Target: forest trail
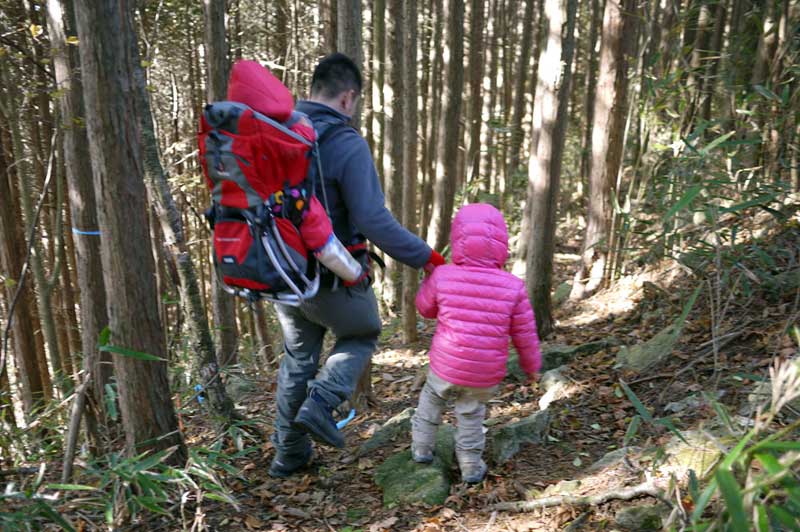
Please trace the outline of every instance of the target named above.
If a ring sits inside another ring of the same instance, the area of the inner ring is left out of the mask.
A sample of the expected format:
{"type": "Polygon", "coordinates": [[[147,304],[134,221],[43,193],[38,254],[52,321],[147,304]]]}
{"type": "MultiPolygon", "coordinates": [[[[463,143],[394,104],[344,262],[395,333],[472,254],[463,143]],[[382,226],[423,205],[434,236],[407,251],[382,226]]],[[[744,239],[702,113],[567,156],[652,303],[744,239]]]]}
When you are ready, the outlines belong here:
{"type": "MultiPolygon", "coordinates": [[[[628,502],[614,501],[590,508],[560,505],[530,513],[496,512],[491,505],[566,490],[570,493],[592,495],[638,485],[652,474],[663,479],[671,464],[658,462],[657,450],[676,438],[665,426],[647,425],[631,438],[629,459],[612,461],[610,467],[589,467],[610,452],[621,448],[637,408],[619,387],[624,380],[655,417],[667,415],[682,434],[694,434],[697,428],[714,420],[713,407],[703,394],[718,396],[729,412],[737,412],[747,403],[753,380],[765,375],[775,353],[790,356],[796,349],[781,333],[786,322],[797,317],[797,290],[783,292],[778,301],[754,297],[747,308],[731,308],[721,329],[736,341],[722,341],[716,363],[709,350],[712,340],[709,325],[712,314],[706,297],[700,297],[691,312],[676,348],[665,362],[642,374],[615,369],[619,346],[604,348],[591,355],[576,357],[561,373],[571,382],[564,397],[549,406],[552,418],[546,444],[524,446],[507,464],[491,467],[486,481],[474,487],[455,481],[444,506],[413,505],[385,509],[373,473],[385,458],[410,447],[410,433],[401,433],[391,444],[358,459],[354,451],[386,421],[417,402],[421,370],[427,361],[426,352],[433,330],[428,322],[418,344],[403,345],[399,333],[386,333],[374,359],[373,382],[377,405],[353,420],[345,430],[349,447],[341,451],[317,447],[316,470],[287,480],[272,480],[265,474],[272,454],[270,443],[239,465],[243,473],[230,484],[243,511],[232,515],[228,507],[207,508],[206,522],[212,529],[230,527],[251,530],[332,530],[341,531],[418,530],[562,530],[574,523],[572,530],[620,529],[615,516],[626,506],[656,507],[658,501],[649,496],[628,502]]],[[[581,303],[563,305],[555,312],[560,327],[547,344],[579,345],[613,338],[629,346],[649,339],[679,316],[694,284],[681,269],[671,272],[652,266],[581,303]]],[[[488,410],[489,431],[537,412],[543,392],[541,385],[523,386],[510,375],[488,410]]],[[[274,387],[272,381],[252,383],[258,388],[239,401],[251,416],[265,415],[264,421],[271,422],[273,395],[260,390],[274,387]]],[[[788,257],[781,250],[800,250],[800,235],[796,224],[784,230],[767,232],[765,248],[776,254],[776,260],[788,257]]],[[[563,279],[567,269],[557,270],[556,278],[563,279]]]]}

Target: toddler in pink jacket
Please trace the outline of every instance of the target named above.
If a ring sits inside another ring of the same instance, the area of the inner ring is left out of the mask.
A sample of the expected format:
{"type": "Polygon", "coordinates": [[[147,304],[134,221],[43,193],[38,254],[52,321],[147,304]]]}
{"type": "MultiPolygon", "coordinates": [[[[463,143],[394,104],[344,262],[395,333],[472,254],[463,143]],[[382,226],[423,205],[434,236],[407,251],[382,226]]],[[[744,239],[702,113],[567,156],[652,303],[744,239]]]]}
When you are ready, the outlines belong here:
{"type": "Polygon", "coordinates": [[[436,431],[442,419],[442,412],[447,400],[453,400],[457,420],[456,453],[463,480],[470,483],[481,482],[488,468],[482,459],[485,442],[483,427],[487,401],[495,394],[506,373],[509,337],[519,353],[519,361],[523,370],[533,378],[542,364],[534,316],[523,281],[502,269],[508,257],[508,231],[502,214],[493,206],[486,204],[471,204],[460,209],[453,222],[451,233],[452,264],[437,267],[423,282],[416,298],[416,305],[422,317],[438,319],[430,351],[430,368],[412,423],[412,454],[415,461],[425,463],[432,462],[436,431]]]}

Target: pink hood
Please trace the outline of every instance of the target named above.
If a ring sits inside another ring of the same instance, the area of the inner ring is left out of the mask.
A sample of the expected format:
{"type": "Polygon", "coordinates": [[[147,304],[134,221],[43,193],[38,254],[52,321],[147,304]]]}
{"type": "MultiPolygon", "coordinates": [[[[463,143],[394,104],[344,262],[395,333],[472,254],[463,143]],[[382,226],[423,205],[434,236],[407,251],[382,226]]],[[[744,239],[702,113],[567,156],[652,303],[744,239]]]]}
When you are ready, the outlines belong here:
{"type": "Polygon", "coordinates": [[[267,116],[284,123],[290,118],[294,105],[294,100],[288,88],[265,67],[255,61],[247,60],[239,60],[232,68],[228,85],[227,100],[242,103],[267,116]]]}
{"type": "Polygon", "coordinates": [[[508,256],[508,233],[505,221],[499,210],[488,204],[469,204],[460,209],[453,222],[451,232],[451,250],[453,263],[462,266],[470,266],[490,268],[503,268],[508,256]]]}
{"type": "Polygon", "coordinates": [[[535,321],[524,283],[518,278],[502,269],[508,257],[508,231],[502,215],[496,208],[486,204],[474,204],[463,207],[455,217],[451,231],[452,264],[438,267],[423,283],[416,300],[418,310],[425,318],[437,318],[437,326],[430,350],[430,366],[432,371],[447,381],[457,385],[482,388],[497,385],[505,376],[510,337],[520,355],[520,365],[526,373],[536,373],[542,364],[535,321]]]}

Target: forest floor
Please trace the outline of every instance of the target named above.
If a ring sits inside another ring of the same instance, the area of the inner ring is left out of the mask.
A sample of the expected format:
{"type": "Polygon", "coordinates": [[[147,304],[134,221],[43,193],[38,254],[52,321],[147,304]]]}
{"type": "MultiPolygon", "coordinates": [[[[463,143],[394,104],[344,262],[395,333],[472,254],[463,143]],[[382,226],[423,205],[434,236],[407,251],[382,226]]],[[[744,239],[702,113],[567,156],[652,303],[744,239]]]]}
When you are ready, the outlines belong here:
{"type": "MultiPolygon", "coordinates": [[[[737,411],[746,401],[754,379],[765,376],[775,356],[791,356],[797,349],[785,333],[788,325],[797,321],[797,290],[769,295],[756,291],[745,299],[726,298],[727,313],[712,312],[707,291],[698,299],[670,358],[640,375],[614,369],[618,346],[572,361],[565,375],[574,382],[571,395],[550,406],[554,414],[547,444],[525,446],[508,464],[490,469],[487,479],[477,486],[455,483],[444,506],[428,507],[423,505],[384,508],[380,489],[373,480],[374,470],[388,455],[409,448],[411,435],[402,435],[390,446],[358,460],[352,453],[380,425],[409,406],[415,406],[419,392],[414,387],[424,363],[433,328],[427,323],[417,344],[404,346],[389,324],[373,365],[374,407],[354,419],[345,429],[348,446],[344,451],[317,447],[317,471],[285,480],[270,479],[266,473],[273,452],[268,442],[257,457],[243,460],[241,477],[229,483],[242,510],[233,514],[228,506],[209,507],[203,519],[210,529],[366,531],[395,530],[561,530],[577,519],[571,530],[613,530],[615,513],[624,503],[618,501],[587,508],[558,506],[529,513],[493,512],[491,505],[500,501],[524,500],[531,489],[541,490],[560,481],[587,477],[586,468],[611,450],[620,448],[636,407],[618,390],[622,378],[654,414],[665,415],[665,406],[699,392],[715,393],[730,411],[737,411]],[[717,324],[717,340],[735,333],[733,341],[724,341],[715,357],[711,351],[713,317],[722,318],[717,324]]],[[[550,343],[574,345],[612,337],[629,346],[645,341],[674,321],[697,282],[672,262],[673,267],[656,266],[629,277],[580,304],[567,303],[556,311],[557,331],[550,343]]],[[[501,425],[538,411],[539,385],[519,385],[510,376],[489,409],[488,418],[501,425]]],[[[797,272],[800,235],[796,222],[764,236],[773,255],[775,271],[797,272]]],[[[260,417],[271,432],[274,381],[258,382],[258,391],[238,401],[249,415],[260,417]]],[[[633,483],[640,473],[614,471],[592,476],[583,492],[601,493],[608,488],[633,483]]],[[[691,429],[715,414],[708,403],[671,416],[678,430],[691,429]]],[[[645,426],[634,441],[639,448],[656,448],[672,437],[665,427],[645,426]]],[[[567,280],[571,267],[569,256],[575,249],[564,245],[556,270],[557,282],[567,280]]],[[[189,443],[203,440],[208,433],[196,419],[185,419],[190,432],[189,443]]],[[[755,266],[742,257],[739,264],[754,277],[755,266]]]]}
{"type": "MultiPolygon", "coordinates": [[[[621,448],[636,407],[620,389],[620,382],[626,382],[654,417],[669,416],[678,431],[689,431],[716,416],[709,402],[699,401],[675,413],[667,407],[702,393],[713,395],[732,413],[747,403],[755,381],[766,377],[775,357],[794,357],[798,347],[786,332],[798,319],[800,264],[800,226],[794,213],[790,222],[751,228],[749,240],[728,259],[719,255],[692,273],[672,260],[651,264],[584,301],[563,303],[556,311],[557,328],[549,344],[578,345],[614,337],[620,345],[634,346],[651,338],[677,318],[696,285],[704,287],[670,356],[642,374],[615,368],[619,347],[611,347],[574,359],[563,373],[570,380],[569,395],[552,404],[550,429],[546,443],[526,445],[507,464],[491,467],[485,481],[474,486],[454,481],[445,505],[432,507],[421,504],[384,508],[381,489],[374,482],[375,469],[389,456],[410,447],[410,434],[402,434],[390,444],[358,459],[353,452],[386,421],[417,402],[419,383],[433,331],[433,322],[424,322],[418,343],[404,346],[397,331],[397,321],[388,321],[373,363],[374,405],[346,426],[347,449],[337,450],[316,446],[315,468],[285,480],[271,479],[266,473],[274,451],[268,441],[245,441],[245,446],[257,445],[257,449],[230,463],[236,470],[218,471],[238,506],[206,499],[182,516],[175,511],[169,517],[141,513],[138,521],[119,530],[293,530],[338,532],[506,530],[510,531],[615,530],[617,512],[625,506],[658,501],[647,497],[630,502],[614,501],[590,507],[557,506],[526,513],[497,511],[491,506],[498,502],[523,500],[561,481],[582,480],[581,494],[594,494],[639,483],[658,471],[650,463],[646,453],[663,447],[674,435],[664,426],[643,424],[631,444],[643,451],[624,466],[590,474],[589,467],[609,452],[621,448]],[[726,283],[724,293],[707,289],[716,283],[726,283]],[[721,303],[714,303],[713,294],[722,295],[721,303]],[[730,274],[717,276],[720,267],[730,274]],[[719,350],[711,349],[715,337],[719,350]]],[[[259,374],[239,376],[248,386],[230,386],[244,417],[255,421],[265,435],[271,434],[274,409],[274,368],[259,374]]],[[[509,376],[488,408],[489,430],[537,412],[542,394],[541,384],[523,385],[509,376]]],[[[189,448],[208,447],[217,436],[207,411],[196,404],[182,407],[182,424],[189,448]]],[[[577,246],[571,235],[562,235],[556,257],[555,284],[570,280],[577,246]]],[[[68,509],[63,513],[81,530],[93,530],[92,522],[68,509]]],[[[231,442],[225,451],[233,455],[238,450],[231,442]]],[[[453,424],[452,413],[445,420],[453,424]]]]}

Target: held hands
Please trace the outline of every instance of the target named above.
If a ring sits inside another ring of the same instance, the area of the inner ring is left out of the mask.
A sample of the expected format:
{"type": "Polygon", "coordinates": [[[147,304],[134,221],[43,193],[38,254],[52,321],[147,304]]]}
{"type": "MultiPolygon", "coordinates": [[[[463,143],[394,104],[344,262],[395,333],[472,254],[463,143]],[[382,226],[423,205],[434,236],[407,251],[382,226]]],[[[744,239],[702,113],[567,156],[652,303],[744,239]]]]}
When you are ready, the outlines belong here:
{"type": "Polygon", "coordinates": [[[428,261],[423,267],[424,271],[428,274],[432,273],[435,268],[442,265],[446,264],[446,261],[443,256],[436,251],[432,250],[428,261]]]}

